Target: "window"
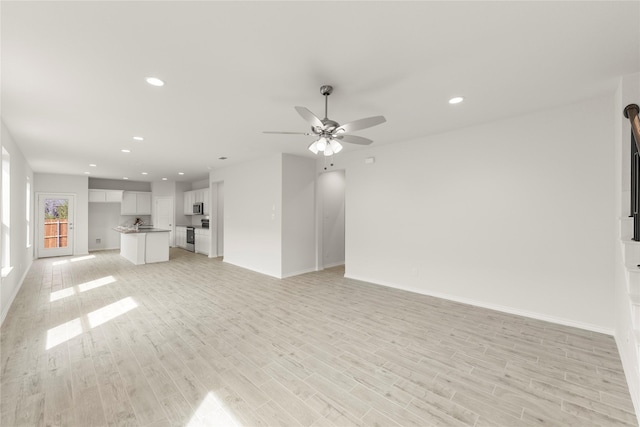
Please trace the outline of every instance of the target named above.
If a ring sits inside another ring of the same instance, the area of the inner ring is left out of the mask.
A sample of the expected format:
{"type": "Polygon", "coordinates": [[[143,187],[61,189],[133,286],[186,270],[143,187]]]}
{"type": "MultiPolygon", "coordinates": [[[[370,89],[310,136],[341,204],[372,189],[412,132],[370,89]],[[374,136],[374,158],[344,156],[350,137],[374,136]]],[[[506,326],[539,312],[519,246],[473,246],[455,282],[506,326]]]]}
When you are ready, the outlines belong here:
{"type": "Polygon", "coordinates": [[[2,146],[2,231],[1,237],[2,243],[2,277],[6,277],[9,273],[11,269],[10,262],[10,190],[10,156],[6,149],[2,146]]]}
{"type": "Polygon", "coordinates": [[[31,187],[29,177],[26,177],[26,204],[25,208],[26,216],[26,246],[28,249],[31,245],[31,232],[30,234],[31,224],[30,220],[31,216],[31,187]]]}

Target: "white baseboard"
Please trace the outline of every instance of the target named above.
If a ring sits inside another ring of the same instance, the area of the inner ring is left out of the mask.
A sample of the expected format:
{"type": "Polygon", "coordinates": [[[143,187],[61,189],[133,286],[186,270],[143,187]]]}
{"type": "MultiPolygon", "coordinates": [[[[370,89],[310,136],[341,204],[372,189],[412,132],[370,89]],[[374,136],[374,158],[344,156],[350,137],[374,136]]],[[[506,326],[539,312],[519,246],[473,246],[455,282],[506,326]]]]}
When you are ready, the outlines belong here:
{"type": "Polygon", "coordinates": [[[344,274],[346,278],[357,280],[411,292],[443,299],[484,308],[506,313],[544,321],[566,326],[573,327],[603,334],[614,336],[615,332],[613,328],[604,328],[600,326],[545,314],[541,313],[528,311],[506,306],[497,305],[444,293],[432,292],[428,292],[421,289],[417,289],[388,282],[383,282],[360,276],[355,276],[344,274]]]}
{"type": "Polygon", "coordinates": [[[240,263],[238,263],[233,260],[231,260],[231,261],[226,258],[224,258],[223,262],[239,267],[245,269],[272,277],[277,278],[281,278],[280,276],[273,273],[274,272],[269,272],[257,269],[255,267],[251,266],[247,266],[240,263]]]}
{"type": "Polygon", "coordinates": [[[307,269],[301,270],[293,272],[291,272],[283,274],[281,278],[286,278],[295,276],[308,273],[318,271],[314,268],[309,268],[307,269]]]}
{"type": "Polygon", "coordinates": [[[27,274],[32,264],[32,260],[28,265],[18,283],[15,290],[9,298],[9,301],[4,310],[0,315],[0,327],[5,319],[13,303],[23,284],[27,274]]]}

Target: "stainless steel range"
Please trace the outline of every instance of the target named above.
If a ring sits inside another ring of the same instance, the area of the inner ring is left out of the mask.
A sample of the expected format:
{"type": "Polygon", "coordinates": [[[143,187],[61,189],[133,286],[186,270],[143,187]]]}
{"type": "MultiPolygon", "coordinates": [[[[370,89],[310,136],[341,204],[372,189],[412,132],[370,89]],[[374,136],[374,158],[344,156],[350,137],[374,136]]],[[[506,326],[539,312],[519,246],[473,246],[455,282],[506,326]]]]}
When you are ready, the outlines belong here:
{"type": "Polygon", "coordinates": [[[195,252],[195,227],[191,226],[187,226],[186,229],[186,250],[193,252],[195,252]]]}

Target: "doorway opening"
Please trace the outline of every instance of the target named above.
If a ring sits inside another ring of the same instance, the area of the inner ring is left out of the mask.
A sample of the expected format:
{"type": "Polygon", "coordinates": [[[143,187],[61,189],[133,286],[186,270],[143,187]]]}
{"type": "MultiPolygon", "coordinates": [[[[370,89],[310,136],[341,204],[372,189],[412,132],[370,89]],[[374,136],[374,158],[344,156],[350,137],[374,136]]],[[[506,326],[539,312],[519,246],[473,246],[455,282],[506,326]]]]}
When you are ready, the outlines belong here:
{"type": "Polygon", "coordinates": [[[224,257],[224,181],[210,182],[211,196],[210,221],[211,237],[211,246],[210,251],[211,257],[224,257]]]}
{"type": "Polygon", "coordinates": [[[318,264],[320,269],[335,267],[345,264],[345,193],[346,183],[344,170],[337,170],[320,174],[318,179],[320,216],[319,227],[319,260],[318,264]]]}
{"type": "Polygon", "coordinates": [[[75,198],[75,194],[51,193],[39,193],[37,198],[38,200],[38,211],[37,234],[38,238],[37,253],[38,258],[61,256],[68,256],[73,254],[74,242],[74,220],[75,198]]]}

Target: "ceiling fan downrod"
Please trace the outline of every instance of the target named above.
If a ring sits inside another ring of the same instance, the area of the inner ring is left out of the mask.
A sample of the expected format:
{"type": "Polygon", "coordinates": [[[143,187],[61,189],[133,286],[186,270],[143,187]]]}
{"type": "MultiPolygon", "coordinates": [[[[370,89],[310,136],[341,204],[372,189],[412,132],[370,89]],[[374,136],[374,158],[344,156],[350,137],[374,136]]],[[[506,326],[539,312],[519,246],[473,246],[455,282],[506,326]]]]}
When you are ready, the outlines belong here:
{"type": "Polygon", "coordinates": [[[328,96],[332,93],[333,89],[334,88],[330,85],[322,85],[320,89],[321,94],[325,97],[325,115],[324,120],[328,120],[328,96]]]}

